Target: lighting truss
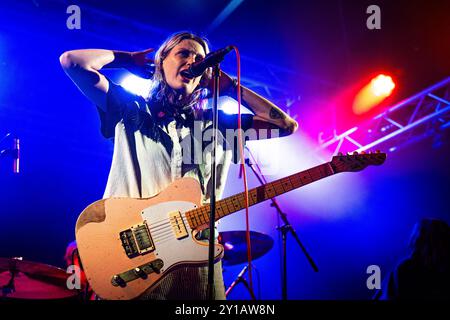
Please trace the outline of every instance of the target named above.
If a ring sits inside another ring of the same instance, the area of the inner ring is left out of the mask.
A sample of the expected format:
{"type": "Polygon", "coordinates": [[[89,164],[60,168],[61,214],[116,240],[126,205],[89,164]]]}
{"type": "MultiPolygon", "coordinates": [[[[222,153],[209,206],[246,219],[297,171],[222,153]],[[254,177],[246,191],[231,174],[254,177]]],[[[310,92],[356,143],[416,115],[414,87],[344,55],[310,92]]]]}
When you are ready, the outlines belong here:
{"type": "Polygon", "coordinates": [[[341,134],[334,133],[333,137],[327,140],[319,141],[320,145],[317,151],[322,150],[328,150],[336,154],[340,152],[359,152],[376,149],[381,147],[392,152],[401,147],[416,141],[432,136],[440,135],[446,128],[450,127],[450,76],[444,80],[388,108],[383,112],[359,126],[355,126],[341,134]]]}

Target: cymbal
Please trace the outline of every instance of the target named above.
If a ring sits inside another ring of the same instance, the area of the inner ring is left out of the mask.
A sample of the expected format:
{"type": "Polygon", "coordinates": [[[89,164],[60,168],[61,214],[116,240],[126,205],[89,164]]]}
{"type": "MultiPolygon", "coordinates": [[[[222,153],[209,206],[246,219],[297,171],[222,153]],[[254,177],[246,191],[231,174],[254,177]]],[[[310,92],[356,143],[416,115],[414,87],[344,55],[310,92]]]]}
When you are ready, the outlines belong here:
{"type": "MultiPolygon", "coordinates": [[[[219,243],[223,245],[224,249],[224,257],[222,261],[224,265],[234,265],[244,263],[247,261],[247,254],[246,231],[227,231],[219,233],[219,243]]],[[[271,250],[274,242],[272,238],[265,234],[253,231],[250,231],[251,248],[252,260],[256,260],[271,250]]]]}
{"type": "Polygon", "coordinates": [[[67,279],[70,275],[63,270],[53,266],[35,262],[25,261],[15,258],[0,258],[0,297],[4,298],[19,299],[62,299],[72,297],[78,294],[77,290],[69,290],[66,283],[67,279]]]}

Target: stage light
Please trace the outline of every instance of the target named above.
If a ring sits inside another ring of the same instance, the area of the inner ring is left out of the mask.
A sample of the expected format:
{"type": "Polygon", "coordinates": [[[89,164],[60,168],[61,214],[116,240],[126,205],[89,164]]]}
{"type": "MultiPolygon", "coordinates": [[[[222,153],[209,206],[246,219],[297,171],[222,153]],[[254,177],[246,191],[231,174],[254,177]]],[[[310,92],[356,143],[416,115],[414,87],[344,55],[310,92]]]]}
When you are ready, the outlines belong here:
{"type": "Polygon", "coordinates": [[[120,82],[121,86],[128,91],[137,95],[139,95],[145,98],[148,96],[150,89],[151,84],[151,80],[141,78],[134,75],[127,75],[127,76],[123,78],[120,82]]]}
{"type": "MultiPolygon", "coordinates": [[[[238,114],[238,104],[236,100],[229,97],[224,96],[219,98],[219,102],[218,107],[220,111],[221,109],[224,113],[229,114],[238,114]]],[[[242,105],[241,106],[241,113],[243,114],[247,114],[251,113],[250,110],[249,110],[242,105]]],[[[211,100],[211,106],[212,104],[212,98],[211,100]]]]}
{"type": "Polygon", "coordinates": [[[371,89],[374,95],[378,97],[378,96],[382,96],[386,97],[390,95],[395,87],[395,85],[391,77],[383,74],[378,75],[378,76],[371,80],[371,89]]]}
{"type": "Polygon", "coordinates": [[[227,98],[228,97],[221,97],[219,101],[219,109],[223,111],[224,113],[229,114],[234,114],[238,113],[238,106],[235,100],[227,98]]]}
{"type": "Polygon", "coordinates": [[[357,93],[354,99],[353,104],[353,112],[358,115],[365,113],[369,111],[373,108],[380,104],[383,100],[390,96],[395,87],[395,84],[392,77],[383,74],[379,74],[374,78],[357,93]]]}

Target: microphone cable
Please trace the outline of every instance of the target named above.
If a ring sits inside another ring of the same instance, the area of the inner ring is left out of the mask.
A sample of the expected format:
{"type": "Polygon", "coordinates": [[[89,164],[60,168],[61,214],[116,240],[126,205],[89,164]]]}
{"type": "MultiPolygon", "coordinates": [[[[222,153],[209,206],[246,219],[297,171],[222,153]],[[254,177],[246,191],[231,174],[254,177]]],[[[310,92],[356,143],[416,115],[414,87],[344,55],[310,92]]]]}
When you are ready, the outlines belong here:
{"type": "Polygon", "coordinates": [[[230,46],[233,48],[236,54],[237,64],[237,90],[238,112],[238,139],[240,159],[240,169],[243,175],[244,190],[245,208],[246,216],[245,214],[246,224],[246,232],[247,254],[248,265],[249,285],[251,290],[253,291],[252,268],[251,243],[250,235],[249,216],[249,199],[247,179],[245,164],[244,149],[244,144],[242,134],[241,109],[241,101],[242,96],[241,89],[241,61],[239,51],[235,45],[230,46]]]}

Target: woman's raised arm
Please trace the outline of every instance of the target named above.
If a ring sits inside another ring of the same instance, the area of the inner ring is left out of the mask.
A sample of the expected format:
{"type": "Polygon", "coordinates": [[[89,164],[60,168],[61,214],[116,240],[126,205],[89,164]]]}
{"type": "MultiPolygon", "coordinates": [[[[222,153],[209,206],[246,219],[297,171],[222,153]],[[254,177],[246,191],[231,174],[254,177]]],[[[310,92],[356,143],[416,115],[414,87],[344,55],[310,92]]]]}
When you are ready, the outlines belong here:
{"type": "Polygon", "coordinates": [[[109,88],[109,83],[105,76],[99,71],[104,68],[124,68],[141,77],[150,78],[152,70],[152,59],[147,58],[147,54],[153,51],[153,49],[148,49],[143,51],[135,52],[116,51],[101,49],[83,49],[79,50],[73,50],[64,52],[60,57],[60,63],[66,73],[82,92],[85,96],[102,109],[106,109],[106,94],[109,88]]]}

